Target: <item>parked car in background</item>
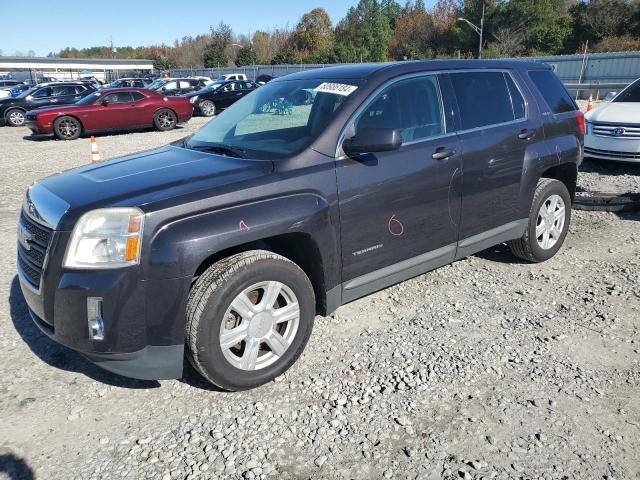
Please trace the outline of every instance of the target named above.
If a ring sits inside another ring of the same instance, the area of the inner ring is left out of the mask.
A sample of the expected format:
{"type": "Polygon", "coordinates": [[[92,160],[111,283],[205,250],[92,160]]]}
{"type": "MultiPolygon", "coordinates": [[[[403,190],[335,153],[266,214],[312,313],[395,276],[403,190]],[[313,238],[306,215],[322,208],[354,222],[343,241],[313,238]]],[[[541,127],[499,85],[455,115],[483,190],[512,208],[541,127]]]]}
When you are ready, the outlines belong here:
{"type": "Polygon", "coordinates": [[[0,80],[0,98],[3,98],[11,96],[11,92],[12,88],[22,84],[23,86],[23,82],[18,81],[14,80],[0,80]]]}
{"type": "Polygon", "coordinates": [[[219,76],[216,80],[217,82],[221,81],[242,80],[247,80],[247,78],[245,74],[239,73],[232,73],[230,74],[226,74],[219,76]]]}
{"type": "Polygon", "coordinates": [[[269,82],[275,78],[271,75],[267,74],[261,74],[257,76],[255,80],[257,84],[263,85],[269,82]]]}
{"type": "Polygon", "coordinates": [[[121,78],[114,81],[104,87],[105,88],[147,88],[151,83],[151,81],[144,78],[121,78]]]}
{"type": "Polygon", "coordinates": [[[208,117],[215,115],[220,111],[228,107],[252,91],[260,86],[254,82],[246,80],[242,81],[230,81],[216,82],[201,90],[185,95],[193,105],[194,112],[208,117]]]}
{"type": "Polygon", "coordinates": [[[602,105],[587,113],[585,117],[587,124],[587,132],[585,138],[585,156],[603,160],[631,162],[640,162],[640,78],[619,93],[608,103],[602,105]]]}
{"type": "Polygon", "coordinates": [[[33,110],[27,113],[25,123],[35,134],[52,134],[57,138],[63,140],[72,140],[78,138],[81,134],[114,131],[132,130],[153,127],[161,131],[171,130],[179,124],[188,121],[192,115],[191,103],[184,97],[167,97],[145,89],[122,88],[124,89],[108,89],[96,91],[71,105],[33,110]]]}
{"type": "Polygon", "coordinates": [[[27,190],[18,226],[17,265],[20,285],[34,323],[48,337],[78,351],[107,370],[142,379],[181,378],[185,355],[204,378],[225,390],[243,390],[265,384],[289,369],[302,353],[312,333],[315,315],[330,315],[339,306],[506,241],[524,262],[543,262],[560,250],[569,230],[577,173],[583,151],[584,117],[549,65],[534,62],[473,60],[354,64],[294,73],[257,89],[189,138],[158,149],[64,172],[37,182],[27,190]],[[264,113],[263,106],[284,100],[293,105],[287,113],[264,113]],[[311,104],[295,104],[299,91],[313,92],[311,104]]]}
{"type": "Polygon", "coordinates": [[[16,86],[12,88],[10,92],[10,96],[15,97],[19,96],[21,93],[34,87],[34,85],[25,83],[16,86]]]}
{"type": "Polygon", "coordinates": [[[196,80],[200,80],[206,86],[210,85],[211,84],[215,82],[209,77],[205,76],[191,76],[187,78],[196,80]]]}
{"type": "Polygon", "coordinates": [[[164,95],[172,96],[185,94],[200,90],[206,87],[205,80],[193,78],[170,78],[166,79],[160,79],[156,80],[147,86],[148,89],[164,95]]]}
{"type": "Polygon", "coordinates": [[[38,108],[56,105],[72,104],[97,90],[88,82],[56,82],[49,84],[50,83],[40,84],[23,92],[16,97],[11,97],[0,99],[0,119],[3,119],[6,125],[13,126],[20,126],[24,125],[26,112],[38,108]]]}

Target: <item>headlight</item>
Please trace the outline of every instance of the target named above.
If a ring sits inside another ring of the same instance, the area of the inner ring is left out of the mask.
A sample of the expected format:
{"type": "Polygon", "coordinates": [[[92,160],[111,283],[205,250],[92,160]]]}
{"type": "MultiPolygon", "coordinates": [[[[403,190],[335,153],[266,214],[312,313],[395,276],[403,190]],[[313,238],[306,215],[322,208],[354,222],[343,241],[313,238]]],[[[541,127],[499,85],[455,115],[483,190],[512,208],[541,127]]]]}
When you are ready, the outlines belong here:
{"type": "Polygon", "coordinates": [[[65,256],[64,267],[79,269],[85,268],[92,269],[100,268],[109,269],[139,264],[144,216],[143,212],[136,208],[108,208],[93,210],[83,215],[74,228],[65,256]]]}
{"type": "Polygon", "coordinates": [[[199,97],[197,94],[196,96],[190,97],[190,103],[192,103],[192,104],[196,102],[199,97]]]}

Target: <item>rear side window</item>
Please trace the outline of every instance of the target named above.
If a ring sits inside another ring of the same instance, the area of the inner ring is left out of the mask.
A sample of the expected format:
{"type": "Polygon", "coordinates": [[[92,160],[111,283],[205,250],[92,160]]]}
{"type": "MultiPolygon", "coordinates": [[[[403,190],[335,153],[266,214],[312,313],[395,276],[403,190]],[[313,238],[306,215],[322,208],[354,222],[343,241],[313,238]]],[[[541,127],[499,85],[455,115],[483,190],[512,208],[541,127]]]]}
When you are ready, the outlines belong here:
{"type": "Polygon", "coordinates": [[[543,97],[553,113],[556,114],[578,110],[576,105],[558,78],[553,72],[546,70],[534,70],[529,72],[529,76],[543,97]]]}
{"type": "Polygon", "coordinates": [[[509,122],[515,119],[510,96],[505,77],[502,72],[462,72],[450,74],[451,79],[460,111],[461,123],[461,129],[466,130],[509,122]]]}
{"type": "Polygon", "coordinates": [[[131,92],[131,95],[133,99],[133,101],[138,101],[142,99],[146,98],[142,93],[138,92],[131,92]]]}
{"type": "Polygon", "coordinates": [[[425,139],[443,134],[445,130],[438,83],[435,75],[429,75],[398,81],[381,92],[365,109],[355,123],[355,133],[362,129],[369,128],[382,128],[399,129],[403,142],[410,142],[425,139]]]}

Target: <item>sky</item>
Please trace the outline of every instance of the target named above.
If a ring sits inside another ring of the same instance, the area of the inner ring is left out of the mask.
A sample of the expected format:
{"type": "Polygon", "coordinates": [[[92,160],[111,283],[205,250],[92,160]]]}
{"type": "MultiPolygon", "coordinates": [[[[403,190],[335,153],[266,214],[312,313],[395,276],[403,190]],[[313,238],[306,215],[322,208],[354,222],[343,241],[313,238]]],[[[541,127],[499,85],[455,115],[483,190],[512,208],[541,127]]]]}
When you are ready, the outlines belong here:
{"type": "MultiPolygon", "coordinates": [[[[111,0],[104,2],[84,0],[66,0],[62,3],[49,0],[34,0],[29,3],[28,22],[20,20],[21,14],[17,11],[10,18],[14,21],[3,21],[0,39],[0,49],[5,56],[15,55],[16,50],[25,54],[31,49],[39,56],[45,56],[51,51],[56,52],[68,46],[79,48],[108,45],[112,35],[115,46],[142,46],[161,43],[172,44],[175,39],[208,32],[211,25],[217,25],[221,20],[230,25],[236,34],[247,34],[256,30],[267,30],[288,25],[293,28],[303,14],[320,5],[327,10],[334,24],[344,16],[350,6],[357,4],[357,0],[194,0],[111,0]]],[[[16,5],[8,0],[0,0],[0,9],[5,13],[14,7],[7,8],[1,4],[16,5]]]]}

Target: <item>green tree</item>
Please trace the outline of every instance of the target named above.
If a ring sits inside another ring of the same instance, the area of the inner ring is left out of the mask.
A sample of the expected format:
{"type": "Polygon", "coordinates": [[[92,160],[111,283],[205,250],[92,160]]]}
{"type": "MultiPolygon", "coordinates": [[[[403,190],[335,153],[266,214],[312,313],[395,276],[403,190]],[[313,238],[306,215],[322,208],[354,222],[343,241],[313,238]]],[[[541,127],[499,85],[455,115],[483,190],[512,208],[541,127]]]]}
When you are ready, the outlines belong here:
{"type": "Polygon", "coordinates": [[[383,61],[387,60],[388,47],[392,32],[388,17],[383,12],[382,4],[377,0],[360,0],[356,7],[351,7],[347,13],[346,17],[339,22],[336,28],[336,54],[339,61],[348,61],[352,62],[363,61],[383,61]]]}
{"type": "Polygon", "coordinates": [[[204,67],[208,68],[221,67],[226,67],[230,61],[226,51],[230,44],[233,37],[232,31],[230,27],[222,22],[221,21],[217,28],[211,27],[211,41],[208,46],[204,49],[203,58],[204,67]]]}
{"type": "Polygon", "coordinates": [[[407,59],[419,59],[430,58],[432,55],[432,50],[431,41],[435,34],[435,25],[432,17],[426,10],[424,3],[420,0],[413,5],[408,3],[404,10],[403,14],[395,20],[395,27],[390,44],[389,53],[390,57],[398,60],[407,59]]]}
{"type": "Polygon", "coordinates": [[[251,45],[245,45],[239,49],[235,59],[235,65],[239,67],[249,65],[255,65],[257,62],[257,58],[256,53],[251,45]]]}
{"type": "Polygon", "coordinates": [[[331,20],[325,9],[321,8],[316,8],[304,14],[295,29],[292,40],[295,48],[299,51],[302,56],[316,56],[327,52],[333,49],[333,28],[331,20]]]}

